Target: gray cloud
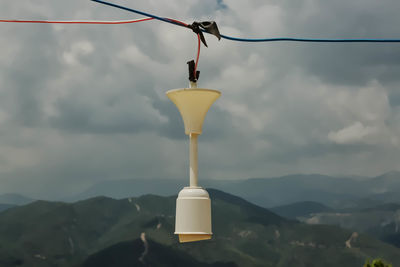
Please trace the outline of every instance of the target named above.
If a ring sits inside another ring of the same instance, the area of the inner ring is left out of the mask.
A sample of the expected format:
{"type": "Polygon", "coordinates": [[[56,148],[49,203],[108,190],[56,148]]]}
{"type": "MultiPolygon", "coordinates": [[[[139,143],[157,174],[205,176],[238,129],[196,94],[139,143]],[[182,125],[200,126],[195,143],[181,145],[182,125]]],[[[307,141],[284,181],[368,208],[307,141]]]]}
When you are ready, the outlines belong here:
{"type": "MultiPolygon", "coordinates": [[[[188,143],[178,111],[165,95],[166,90],[188,86],[186,61],[195,58],[197,39],[191,31],[156,21],[129,25],[107,26],[23,25],[0,24],[0,30],[3,40],[0,44],[0,192],[20,192],[38,197],[53,197],[74,193],[99,180],[145,177],[187,178],[187,161],[188,143]]],[[[374,175],[397,168],[400,155],[400,114],[398,89],[400,85],[400,49],[398,44],[359,44],[237,43],[207,35],[208,48],[202,47],[199,68],[201,72],[199,86],[221,90],[222,96],[211,109],[205,121],[200,139],[200,176],[218,179],[274,176],[300,172],[307,173],[374,175]]],[[[216,20],[222,33],[229,35],[248,37],[371,38],[395,38],[398,33],[400,3],[394,0],[374,1],[250,1],[192,1],[119,1],[115,2],[188,22],[196,20],[216,20]]],[[[135,14],[117,10],[87,1],[62,1],[36,0],[3,4],[0,13],[1,18],[119,19],[138,18],[135,14]]]]}

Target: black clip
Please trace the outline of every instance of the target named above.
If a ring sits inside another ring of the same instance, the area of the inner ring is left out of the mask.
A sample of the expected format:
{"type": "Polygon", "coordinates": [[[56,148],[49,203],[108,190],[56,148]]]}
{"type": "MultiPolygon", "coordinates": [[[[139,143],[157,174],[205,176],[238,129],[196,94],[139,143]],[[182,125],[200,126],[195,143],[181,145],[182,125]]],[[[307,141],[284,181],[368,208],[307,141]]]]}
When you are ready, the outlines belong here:
{"type": "Polygon", "coordinates": [[[200,25],[206,32],[216,36],[218,39],[219,41],[221,38],[221,36],[218,29],[217,25],[215,21],[203,21],[205,22],[200,22],[200,25]]]}
{"type": "Polygon", "coordinates": [[[191,28],[197,35],[198,33],[203,44],[207,47],[209,47],[208,46],[204,37],[203,32],[204,31],[206,32],[214,35],[220,40],[221,38],[217,25],[215,21],[206,21],[202,22],[194,22],[188,27],[191,28]]]}
{"type": "Polygon", "coordinates": [[[192,60],[188,62],[187,61],[189,72],[189,79],[190,81],[195,83],[199,79],[200,71],[196,71],[196,77],[194,72],[195,66],[195,62],[196,61],[192,60]]]}

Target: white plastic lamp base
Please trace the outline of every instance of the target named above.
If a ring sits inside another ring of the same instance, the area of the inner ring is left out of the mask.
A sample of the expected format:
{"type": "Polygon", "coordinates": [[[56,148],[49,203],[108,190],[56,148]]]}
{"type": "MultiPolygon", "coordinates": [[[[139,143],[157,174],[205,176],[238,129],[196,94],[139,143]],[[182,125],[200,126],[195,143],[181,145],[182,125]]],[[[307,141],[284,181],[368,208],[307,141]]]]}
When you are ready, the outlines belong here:
{"type": "Polygon", "coordinates": [[[176,213],[175,234],[179,235],[179,242],[190,242],[211,239],[212,234],[211,219],[211,201],[207,191],[200,187],[185,187],[179,193],[176,204],[176,213]]]}

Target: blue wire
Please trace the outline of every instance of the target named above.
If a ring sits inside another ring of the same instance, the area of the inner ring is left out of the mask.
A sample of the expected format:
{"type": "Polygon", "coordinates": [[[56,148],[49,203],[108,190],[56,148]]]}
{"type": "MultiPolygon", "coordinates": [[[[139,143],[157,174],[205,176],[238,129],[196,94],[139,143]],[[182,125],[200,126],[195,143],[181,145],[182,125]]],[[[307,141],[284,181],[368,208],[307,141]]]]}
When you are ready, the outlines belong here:
{"type": "MultiPolygon", "coordinates": [[[[379,43],[395,43],[400,42],[400,39],[322,39],[300,38],[260,38],[262,39],[256,38],[254,39],[233,37],[221,34],[220,36],[225,39],[234,41],[245,42],[278,42],[282,41],[301,42],[309,42],[332,43],[379,43]]],[[[185,27],[185,26],[174,21],[148,13],[133,9],[100,0],[90,0],[96,2],[121,9],[139,14],[145,16],[149,17],[165,22],[180,26],[185,27]]],[[[201,31],[205,32],[204,30],[201,31]]]]}
{"type": "Polygon", "coordinates": [[[121,9],[139,14],[145,16],[149,17],[165,22],[180,26],[185,27],[185,26],[174,21],[170,20],[166,18],[161,17],[144,12],[126,7],[108,2],[103,1],[99,0],[90,0],[92,1],[100,3],[106,5],[114,7],[121,9]]]}
{"type": "Polygon", "coordinates": [[[282,41],[303,42],[332,42],[336,43],[341,42],[355,42],[353,43],[367,42],[371,43],[378,42],[382,42],[391,43],[400,42],[400,39],[321,39],[299,38],[272,38],[256,39],[240,38],[223,35],[221,34],[222,38],[234,41],[247,42],[273,42],[282,41]]]}

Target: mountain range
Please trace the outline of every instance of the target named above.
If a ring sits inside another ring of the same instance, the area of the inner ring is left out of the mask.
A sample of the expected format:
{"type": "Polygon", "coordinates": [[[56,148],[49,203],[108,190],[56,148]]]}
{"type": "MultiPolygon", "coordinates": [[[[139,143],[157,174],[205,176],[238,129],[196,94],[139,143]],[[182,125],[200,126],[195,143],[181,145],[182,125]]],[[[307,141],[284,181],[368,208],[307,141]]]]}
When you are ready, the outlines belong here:
{"type": "Polygon", "coordinates": [[[97,197],[72,203],[41,201],[36,201],[27,205],[14,207],[0,213],[0,267],[14,266],[114,266],[194,266],[323,266],[362,266],[366,259],[380,257],[392,262],[395,266],[400,265],[400,249],[382,242],[370,236],[328,225],[310,225],[283,218],[262,207],[253,204],[239,197],[217,190],[209,189],[212,202],[213,238],[208,241],[180,244],[173,234],[176,196],[169,197],[150,195],[120,199],[119,200],[106,197],[97,197]]]}
{"type": "MultiPolygon", "coordinates": [[[[218,189],[241,197],[260,206],[268,208],[304,201],[310,201],[317,202],[330,207],[339,209],[366,208],[376,205],[391,202],[400,203],[400,172],[393,171],[373,178],[354,178],[334,177],[316,174],[308,175],[294,175],[272,178],[255,178],[243,180],[217,180],[205,179],[201,180],[201,185],[205,187],[218,189]]],[[[82,192],[71,197],[60,199],[71,202],[101,195],[119,199],[134,196],[138,196],[146,193],[164,196],[176,194],[182,187],[186,185],[187,180],[149,179],[130,179],[126,180],[113,180],[100,182],[95,184],[82,192]]]]}
{"type": "MultiPolygon", "coordinates": [[[[201,186],[209,188],[215,188],[241,197],[262,207],[271,208],[306,201],[316,202],[337,209],[354,209],[367,208],[386,203],[400,203],[400,172],[392,171],[376,177],[335,177],[317,174],[303,175],[291,175],[273,178],[255,178],[240,180],[224,180],[202,179],[201,186]]],[[[81,192],[56,199],[52,198],[47,200],[73,202],[99,196],[104,196],[119,199],[146,194],[154,194],[162,196],[167,196],[175,194],[183,187],[187,185],[187,181],[182,179],[139,179],[113,180],[108,180],[95,183],[81,192]]],[[[5,194],[0,196],[0,204],[8,204],[17,205],[26,204],[34,200],[17,194],[5,194]]],[[[38,199],[47,199],[45,195],[38,199]]]]}
{"type": "Polygon", "coordinates": [[[327,206],[317,202],[309,201],[304,201],[300,202],[297,202],[292,204],[284,205],[272,208],[270,210],[275,213],[283,217],[293,219],[297,219],[300,217],[307,217],[313,214],[321,213],[325,212],[327,213],[332,212],[336,211],[335,210],[327,206]]]}

